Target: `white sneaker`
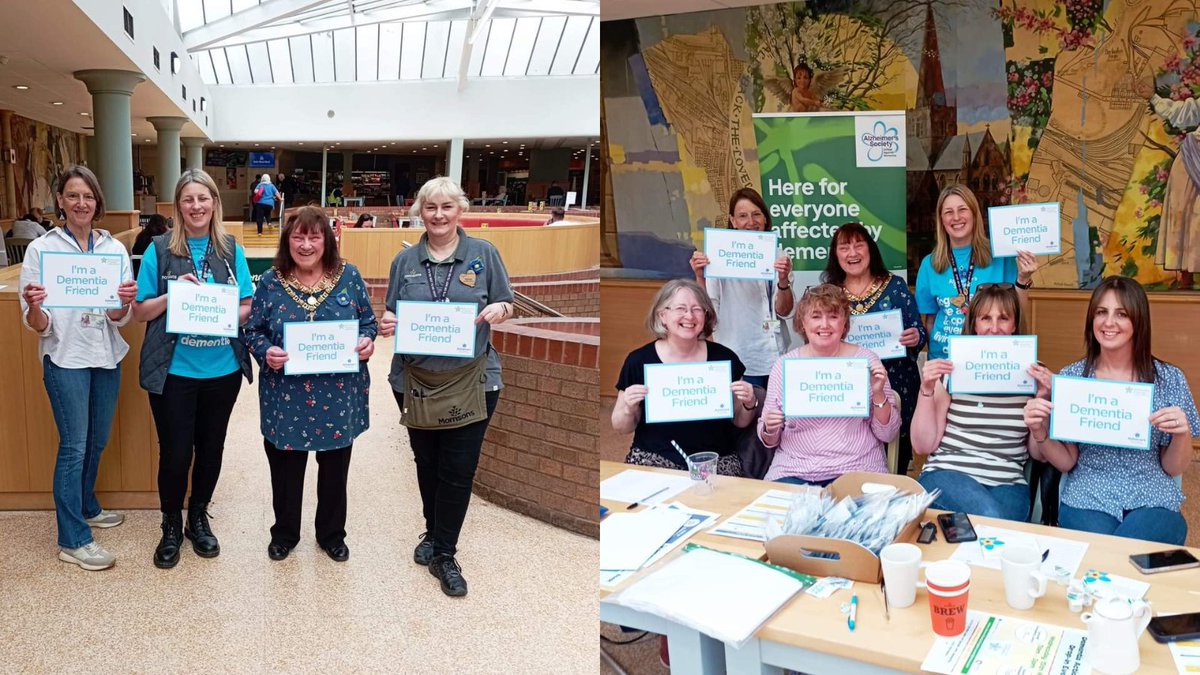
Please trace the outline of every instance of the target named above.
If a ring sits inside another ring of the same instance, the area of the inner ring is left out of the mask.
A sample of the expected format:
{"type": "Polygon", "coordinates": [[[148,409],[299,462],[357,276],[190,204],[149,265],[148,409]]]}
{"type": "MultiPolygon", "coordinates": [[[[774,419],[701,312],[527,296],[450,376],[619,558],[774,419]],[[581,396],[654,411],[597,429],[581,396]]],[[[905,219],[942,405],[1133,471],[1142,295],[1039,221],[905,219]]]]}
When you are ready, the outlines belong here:
{"type": "Polygon", "coordinates": [[[111,567],[115,562],[114,556],[94,541],[76,549],[60,548],[59,559],[63,561],[75,564],[88,571],[99,571],[111,567]]]}
{"type": "Polygon", "coordinates": [[[125,516],[120,513],[102,509],[97,515],[85,520],[91,527],[98,528],[108,528],[117,526],[123,523],[125,516]]]}

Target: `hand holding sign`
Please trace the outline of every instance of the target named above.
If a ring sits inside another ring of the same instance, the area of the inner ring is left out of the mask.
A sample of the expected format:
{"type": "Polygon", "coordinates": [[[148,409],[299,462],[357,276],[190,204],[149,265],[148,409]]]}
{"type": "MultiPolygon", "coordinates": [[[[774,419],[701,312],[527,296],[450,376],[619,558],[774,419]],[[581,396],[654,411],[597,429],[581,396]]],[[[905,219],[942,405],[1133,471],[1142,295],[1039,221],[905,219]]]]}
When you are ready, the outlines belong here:
{"type": "Polygon", "coordinates": [[[1159,410],[1150,415],[1149,421],[1157,430],[1170,435],[1186,435],[1191,438],[1191,430],[1187,420],[1186,413],[1180,408],[1176,406],[1171,406],[1159,410]]]}
{"type": "Polygon", "coordinates": [[[1048,437],[1048,426],[1053,406],[1049,400],[1035,397],[1026,402],[1023,414],[1024,423],[1029,428],[1032,438],[1037,442],[1045,441],[1048,437]]]}
{"type": "MultiPolygon", "coordinates": [[[[1151,413],[1154,389],[1154,384],[1093,379],[1058,375],[1052,379],[1052,399],[1055,404],[1052,408],[1049,422],[1050,436],[1057,440],[1127,448],[1137,450],[1151,450],[1151,413]]],[[[1164,422],[1178,419],[1169,413],[1159,419],[1164,422]]]]}
{"type": "Polygon", "coordinates": [[[1060,205],[1056,203],[1035,203],[994,207],[988,208],[988,220],[993,257],[1012,257],[1023,251],[1032,254],[1057,254],[1061,252],[1060,228],[1060,205]]]}
{"type": "Polygon", "coordinates": [[[136,299],[137,291],[137,282],[131,279],[122,282],[118,287],[117,291],[118,297],[123,307],[130,304],[136,299]]]}
{"type": "Polygon", "coordinates": [[[280,347],[276,346],[270,346],[267,351],[265,357],[266,364],[271,368],[275,370],[282,369],[289,359],[287,352],[280,347]]]}
{"type": "Polygon", "coordinates": [[[921,394],[927,396],[933,396],[937,383],[941,381],[943,377],[949,375],[953,372],[954,366],[953,362],[946,359],[931,359],[926,361],[925,365],[922,371],[921,394]]]}
{"type": "Polygon", "coordinates": [[[355,350],[359,355],[359,359],[363,361],[368,360],[373,353],[374,349],[374,342],[371,338],[363,336],[359,340],[358,344],[356,345],[355,350]]]}
{"type": "Polygon", "coordinates": [[[705,228],[705,253],[708,262],[706,276],[710,278],[725,278],[759,280],[772,280],[776,274],[775,264],[777,260],[775,254],[778,244],[778,235],[774,232],[762,232],[742,230],[705,228]]]}

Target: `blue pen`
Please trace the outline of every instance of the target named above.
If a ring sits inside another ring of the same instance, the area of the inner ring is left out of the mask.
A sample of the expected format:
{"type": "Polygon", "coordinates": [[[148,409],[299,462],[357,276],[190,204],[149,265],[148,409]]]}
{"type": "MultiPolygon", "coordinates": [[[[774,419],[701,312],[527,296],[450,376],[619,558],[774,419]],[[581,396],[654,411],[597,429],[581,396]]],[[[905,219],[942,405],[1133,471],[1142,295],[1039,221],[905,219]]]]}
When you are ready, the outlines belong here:
{"type": "Polygon", "coordinates": [[[853,632],[856,627],[856,617],[858,602],[857,594],[852,596],[848,621],[849,630],[853,632]]]}

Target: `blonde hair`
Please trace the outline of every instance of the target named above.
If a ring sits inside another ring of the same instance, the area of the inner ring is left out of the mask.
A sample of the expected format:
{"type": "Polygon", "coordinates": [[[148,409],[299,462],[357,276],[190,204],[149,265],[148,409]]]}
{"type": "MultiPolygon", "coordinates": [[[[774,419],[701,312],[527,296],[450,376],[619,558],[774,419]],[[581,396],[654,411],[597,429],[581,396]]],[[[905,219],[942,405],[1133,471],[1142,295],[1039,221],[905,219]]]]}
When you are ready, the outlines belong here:
{"type": "Polygon", "coordinates": [[[987,231],[978,200],[970,188],[962,184],[950,184],[940,192],[935,211],[936,231],[936,242],[931,258],[932,268],[939,273],[943,273],[949,268],[951,255],[949,238],[941,219],[941,214],[944,203],[950,196],[957,196],[962,199],[973,215],[972,240],[972,258],[976,268],[985,268],[991,264],[992,256],[987,231]]]}
{"type": "Polygon", "coordinates": [[[695,297],[699,305],[703,308],[705,316],[703,328],[697,338],[702,341],[714,333],[717,322],[715,308],[707,292],[695,282],[687,279],[675,279],[669,281],[662,286],[654,298],[646,322],[647,329],[658,339],[666,339],[668,332],[660,316],[660,312],[665,309],[675,294],[681,290],[689,290],[695,297]]]}
{"type": "Polygon", "coordinates": [[[429,180],[420,188],[414,199],[410,214],[414,218],[420,218],[424,203],[436,196],[445,196],[457,201],[463,212],[469,211],[470,203],[460,185],[448,177],[440,176],[429,180]]]}
{"type": "MultiPolygon", "coordinates": [[[[219,256],[226,259],[232,259],[235,253],[227,242],[228,234],[223,225],[223,212],[221,199],[216,183],[208,174],[199,169],[188,169],[181,174],[174,192],[174,214],[176,223],[185,223],[180,207],[180,199],[183,188],[190,183],[199,183],[208,189],[213,201],[209,235],[212,246],[219,256]]],[[[191,253],[187,243],[186,227],[182,226],[172,228],[169,243],[169,249],[172,254],[181,257],[190,258],[191,253]]]]}
{"type": "Polygon", "coordinates": [[[803,328],[803,318],[814,306],[829,311],[840,312],[845,318],[845,323],[842,334],[842,340],[848,335],[850,318],[850,302],[843,289],[839,286],[829,283],[824,283],[806,290],[799,302],[793,321],[793,326],[796,332],[807,338],[803,328]]]}

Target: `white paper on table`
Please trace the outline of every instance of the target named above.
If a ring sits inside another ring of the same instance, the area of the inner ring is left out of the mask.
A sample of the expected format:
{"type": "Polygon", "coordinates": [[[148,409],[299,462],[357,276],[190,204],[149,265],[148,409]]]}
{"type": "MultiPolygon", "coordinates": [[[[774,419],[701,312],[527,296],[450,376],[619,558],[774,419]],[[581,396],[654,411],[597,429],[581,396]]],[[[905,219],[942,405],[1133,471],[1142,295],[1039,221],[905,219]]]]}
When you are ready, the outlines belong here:
{"type": "Polygon", "coordinates": [[[802,582],[786,573],[763,563],[739,556],[703,549],[697,549],[686,553],[632,584],[626,589],[604,601],[655,615],[698,631],[715,639],[739,647],[752,637],[759,627],[803,588],[802,582]]]}
{"type": "Polygon", "coordinates": [[[644,402],[646,423],[677,422],[716,419],[732,419],[734,415],[731,366],[730,361],[707,361],[698,363],[644,364],[643,380],[648,389],[644,402]]]}
{"type": "Polygon", "coordinates": [[[672,498],[691,487],[693,482],[688,475],[677,475],[629,469],[602,481],[600,485],[600,499],[645,505],[652,505],[661,503],[672,498]]]}
{"type": "Polygon", "coordinates": [[[719,278],[742,279],[771,281],[777,277],[774,268],[779,235],[774,231],[760,232],[715,228],[705,228],[705,254],[710,261],[704,273],[706,278],[719,278]]]}
{"type": "MultiPolygon", "coordinates": [[[[643,568],[652,565],[682,544],[693,535],[704,529],[719,518],[719,514],[690,508],[678,502],[667,504],[666,508],[686,512],[689,516],[688,520],[651,556],[643,564],[643,568]]],[[[608,588],[618,586],[627,578],[633,575],[638,570],[612,570],[600,569],[600,586],[608,588]]]]}
{"type": "Polygon", "coordinates": [[[688,513],[663,507],[658,507],[641,511],[611,514],[601,522],[600,570],[637,570],[690,518],[688,513]]]}
{"type": "Polygon", "coordinates": [[[984,675],[1018,673],[1022,675],[1086,675],[1091,672],[1084,648],[1087,636],[1085,631],[1044,624],[968,610],[964,634],[956,638],[935,637],[934,642],[922,666],[921,670],[946,675],[984,675]]]}
{"type": "Polygon", "coordinates": [[[842,357],[828,358],[807,357],[783,359],[783,410],[785,417],[867,417],[870,413],[869,401],[871,394],[869,360],[865,358],[842,357]]]}
{"type": "MultiPolygon", "coordinates": [[[[1167,643],[1178,673],[1182,675],[1200,672],[1200,641],[1194,640],[1190,641],[1179,641],[1167,643]]],[[[1179,612],[1171,612],[1167,613],[1159,613],[1156,615],[1164,617],[1175,615],[1179,612]]]]}
{"type": "Polygon", "coordinates": [[[1037,383],[1028,372],[1028,368],[1037,363],[1037,336],[1005,336],[953,336],[949,338],[947,356],[954,364],[954,370],[949,379],[949,394],[1037,394],[1037,383]]]}
{"type": "Polygon", "coordinates": [[[844,340],[863,347],[872,351],[882,360],[905,357],[908,349],[899,343],[900,336],[905,329],[903,323],[903,315],[901,310],[891,310],[850,316],[850,331],[844,340]]]}
{"type": "Polygon", "coordinates": [[[1145,451],[1150,449],[1152,431],[1149,418],[1153,408],[1154,384],[1114,381],[1056,375],[1052,379],[1051,399],[1053,404],[1049,424],[1049,435],[1056,440],[1080,443],[1093,443],[1145,451]]]}
{"type": "Polygon", "coordinates": [[[1055,255],[1061,253],[1060,226],[1060,203],[1037,203],[990,207],[987,213],[993,257],[1015,257],[1018,251],[1028,251],[1038,255],[1055,255]]]}
{"type": "Polygon", "coordinates": [[[766,541],[766,526],[768,519],[784,520],[795,493],[781,490],[768,490],[746,507],[710,530],[710,534],[757,541],[766,541]]]}
{"type": "Polygon", "coordinates": [[[1150,587],[1148,583],[1096,569],[1088,569],[1081,574],[1079,579],[1089,593],[1098,599],[1118,598],[1136,600],[1143,599],[1150,587]]]}
{"type": "MultiPolygon", "coordinates": [[[[1081,565],[1088,547],[1087,543],[1052,536],[1036,535],[986,525],[976,524],[975,529],[980,540],[989,538],[1007,542],[1020,542],[1028,544],[1027,538],[1032,537],[1036,549],[1043,552],[1049,549],[1049,554],[1041,566],[1041,571],[1053,579],[1068,579],[1074,576],[1081,565]]],[[[999,556],[989,558],[984,556],[980,541],[960,543],[951,558],[968,564],[998,570],[1002,569],[999,556]]]]}

